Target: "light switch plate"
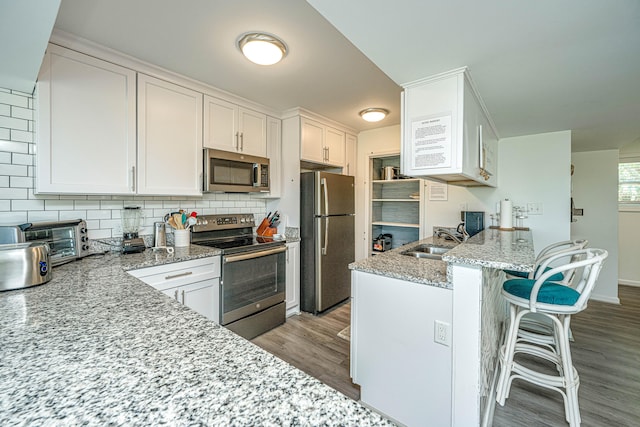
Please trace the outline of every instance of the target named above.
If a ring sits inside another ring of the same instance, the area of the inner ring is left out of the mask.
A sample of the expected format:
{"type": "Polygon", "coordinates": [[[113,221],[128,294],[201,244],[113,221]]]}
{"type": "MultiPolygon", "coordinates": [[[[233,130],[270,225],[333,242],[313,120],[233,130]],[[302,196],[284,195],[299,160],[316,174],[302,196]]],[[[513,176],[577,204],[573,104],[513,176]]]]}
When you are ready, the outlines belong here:
{"type": "Polygon", "coordinates": [[[540,202],[531,202],[527,203],[527,214],[530,215],[542,215],[543,213],[543,204],[540,202]]]}

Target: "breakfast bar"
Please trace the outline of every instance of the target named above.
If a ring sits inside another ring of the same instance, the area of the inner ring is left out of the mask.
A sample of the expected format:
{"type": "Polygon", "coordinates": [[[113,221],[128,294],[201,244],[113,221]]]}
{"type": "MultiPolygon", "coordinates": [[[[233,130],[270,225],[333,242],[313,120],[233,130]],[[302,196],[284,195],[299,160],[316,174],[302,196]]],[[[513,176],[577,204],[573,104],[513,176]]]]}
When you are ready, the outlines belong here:
{"type": "Polygon", "coordinates": [[[351,373],[354,382],[361,385],[361,401],[405,425],[420,425],[420,420],[429,419],[436,425],[469,426],[487,423],[492,413],[491,388],[497,364],[497,353],[506,311],[500,292],[504,276],[503,269],[533,271],[535,257],[531,232],[488,229],[459,244],[436,237],[431,237],[351,264],[352,274],[352,318],[351,373]],[[422,246],[449,248],[440,260],[410,256],[414,249],[422,246]]]}

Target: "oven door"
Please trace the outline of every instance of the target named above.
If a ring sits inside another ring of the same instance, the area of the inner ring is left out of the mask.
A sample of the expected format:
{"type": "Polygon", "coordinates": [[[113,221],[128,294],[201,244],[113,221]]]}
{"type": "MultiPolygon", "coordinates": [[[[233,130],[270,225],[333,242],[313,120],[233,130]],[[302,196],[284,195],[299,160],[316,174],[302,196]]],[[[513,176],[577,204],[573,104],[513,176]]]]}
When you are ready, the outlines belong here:
{"type": "Polygon", "coordinates": [[[285,258],[286,246],[263,250],[226,255],[222,256],[221,305],[221,324],[226,325],[237,320],[258,312],[284,301],[285,297],[285,258]]]}

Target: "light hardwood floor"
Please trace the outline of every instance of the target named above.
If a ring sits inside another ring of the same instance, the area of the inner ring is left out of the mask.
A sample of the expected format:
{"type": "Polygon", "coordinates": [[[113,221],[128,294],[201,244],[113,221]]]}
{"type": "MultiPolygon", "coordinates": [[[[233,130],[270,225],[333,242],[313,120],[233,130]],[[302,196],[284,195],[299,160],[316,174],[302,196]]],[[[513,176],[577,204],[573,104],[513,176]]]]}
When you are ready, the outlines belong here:
{"type": "MultiPolygon", "coordinates": [[[[575,366],[580,376],[579,397],[583,427],[615,426],[640,426],[640,287],[619,286],[620,305],[614,305],[591,300],[587,309],[572,318],[572,329],[575,340],[571,347],[575,366]]],[[[349,342],[336,336],[350,322],[350,305],[346,303],[320,316],[313,316],[306,313],[289,318],[285,324],[254,339],[253,342],[353,399],[359,399],[359,387],[351,382],[349,374],[349,342]]],[[[511,394],[503,408],[496,404],[494,427],[537,426],[564,426],[564,408],[560,394],[516,380],[513,384],[511,394]]]]}

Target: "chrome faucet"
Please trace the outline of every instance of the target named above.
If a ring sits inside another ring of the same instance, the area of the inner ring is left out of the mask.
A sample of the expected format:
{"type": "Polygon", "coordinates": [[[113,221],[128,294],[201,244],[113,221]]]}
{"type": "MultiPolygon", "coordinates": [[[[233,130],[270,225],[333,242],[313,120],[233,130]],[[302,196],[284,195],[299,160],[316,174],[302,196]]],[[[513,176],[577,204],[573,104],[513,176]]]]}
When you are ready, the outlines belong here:
{"type": "Polygon", "coordinates": [[[460,223],[457,228],[457,235],[447,229],[443,228],[434,229],[434,235],[437,237],[443,237],[443,235],[449,236],[452,239],[458,243],[466,242],[470,236],[466,230],[464,223],[460,223]]]}

